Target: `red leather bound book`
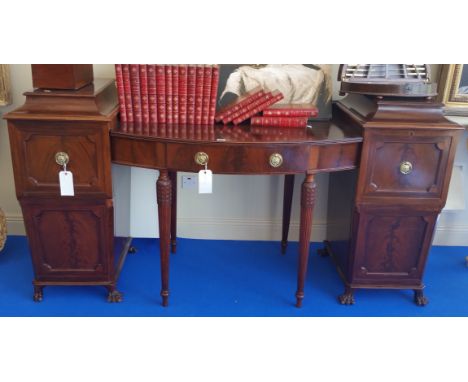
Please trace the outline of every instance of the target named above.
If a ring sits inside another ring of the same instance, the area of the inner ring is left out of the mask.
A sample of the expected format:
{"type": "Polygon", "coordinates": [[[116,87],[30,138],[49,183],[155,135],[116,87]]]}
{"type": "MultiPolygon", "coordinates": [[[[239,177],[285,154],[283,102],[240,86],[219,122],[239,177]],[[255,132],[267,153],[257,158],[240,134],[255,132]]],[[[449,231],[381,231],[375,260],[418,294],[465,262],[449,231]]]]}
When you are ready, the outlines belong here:
{"type": "Polygon", "coordinates": [[[188,65],[187,90],[187,123],[191,125],[195,124],[195,108],[196,86],[196,65],[188,65]]]}
{"type": "Polygon", "coordinates": [[[149,121],[153,124],[158,122],[157,115],[158,110],[157,107],[156,79],[156,66],[153,64],[147,65],[148,87],[148,95],[149,117],[149,121]]]}
{"type": "Polygon", "coordinates": [[[251,125],[267,127],[307,127],[308,117],[280,117],[258,116],[254,116],[251,120],[251,125]]]}
{"type": "Polygon", "coordinates": [[[179,84],[179,66],[177,65],[171,65],[172,73],[172,122],[176,125],[179,121],[179,87],[178,82],[179,84]]]}
{"type": "Polygon", "coordinates": [[[252,102],[247,104],[241,108],[234,112],[229,114],[227,117],[223,118],[223,123],[226,124],[255,108],[256,108],[265,102],[273,97],[273,93],[272,92],[268,92],[263,95],[252,102]]]}
{"type": "Polygon", "coordinates": [[[218,64],[213,66],[212,75],[212,81],[211,88],[210,103],[209,124],[214,124],[214,120],[216,112],[217,96],[218,92],[219,74],[219,68],[218,64]]]}
{"type": "Polygon", "coordinates": [[[318,116],[318,110],[316,106],[312,104],[278,104],[271,107],[263,111],[264,116],[289,117],[314,117],[318,116]]]}
{"type": "Polygon", "coordinates": [[[263,96],[267,93],[259,86],[258,86],[235,100],[218,111],[215,116],[215,120],[218,122],[225,119],[229,121],[228,117],[232,114],[246,107],[250,104],[254,102],[263,96]]]}
{"type": "Polygon", "coordinates": [[[126,64],[122,64],[123,81],[124,87],[124,91],[126,103],[126,110],[127,122],[131,123],[134,122],[133,109],[131,93],[130,67],[130,65],[126,64]]]}
{"type": "Polygon", "coordinates": [[[180,65],[179,67],[178,98],[178,108],[179,112],[178,119],[180,124],[187,124],[187,93],[188,87],[187,89],[188,82],[187,84],[188,76],[188,65],[180,65]]]}
{"type": "Polygon", "coordinates": [[[202,119],[203,97],[204,75],[204,65],[196,65],[196,73],[195,96],[195,125],[201,125],[202,119]]]}
{"type": "Polygon", "coordinates": [[[209,125],[210,102],[211,92],[212,70],[213,69],[211,65],[206,65],[204,68],[204,80],[203,89],[202,106],[202,110],[201,125],[209,125]]]}
{"type": "Polygon", "coordinates": [[[284,97],[282,93],[278,91],[275,91],[271,93],[272,97],[268,99],[264,102],[257,106],[249,110],[245,113],[234,119],[232,122],[236,125],[244,121],[266,109],[277,102],[278,102],[284,98],[284,97]]]}
{"type": "MultiPolygon", "coordinates": [[[[115,64],[116,85],[118,92],[119,105],[120,113],[120,121],[124,123],[127,122],[126,108],[126,104],[124,88],[123,79],[122,64],[115,64]]],[[[124,129],[126,128],[126,124],[121,124],[121,128],[125,131],[124,129]]]]}
{"type": "Polygon", "coordinates": [[[140,132],[138,127],[141,127],[142,117],[141,97],[140,90],[139,68],[139,64],[130,64],[131,93],[135,126],[135,132],[140,132]]]}
{"type": "Polygon", "coordinates": [[[139,66],[140,88],[141,103],[142,113],[142,119],[144,126],[149,124],[149,110],[148,87],[147,65],[141,64],[139,66]]]}
{"type": "Polygon", "coordinates": [[[173,94],[172,83],[172,65],[165,65],[165,69],[166,91],[166,121],[169,125],[173,123],[173,113],[172,98],[173,94]]]}
{"type": "Polygon", "coordinates": [[[157,105],[158,110],[157,117],[158,123],[167,123],[166,114],[166,90],[165,69],[165,65],[156,65],[156,83],[157,105]]]}

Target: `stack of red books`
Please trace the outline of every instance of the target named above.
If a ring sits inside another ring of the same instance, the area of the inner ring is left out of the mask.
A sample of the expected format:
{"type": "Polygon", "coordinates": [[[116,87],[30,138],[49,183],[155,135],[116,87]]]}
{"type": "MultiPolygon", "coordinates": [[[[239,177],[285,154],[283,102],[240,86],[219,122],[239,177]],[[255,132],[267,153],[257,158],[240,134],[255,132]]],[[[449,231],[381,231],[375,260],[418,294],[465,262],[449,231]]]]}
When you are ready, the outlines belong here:
{"type": "Polygon", "coordinates": [[[224,107],[217,112],[215,116],[215,120],[227,124],[232,122],[235,125],[237,125],[270,107],[284,98],[282,93],[276,90],[272,91],[263,90],[261,87],[257,87],[224,107]]]}
{"type": "Polygon", "coordinates": [[[309,119],[318,115],[318,109],[312,104],[277,104],[279,105],[274,105],[267,109],[263,110],[262,116],[256,116],[251,119],[251,124],[256,126],[273,127],[306,127],[309,119]]]}
{"type": "Polygon", "coordinates": [[[192,65],[116,64],[115,69],[120,108],[121,130],[139,133],[151,133],[157,124],[188,124],[197,126],[214,125],[219,77],[219,65],[192,65]]]}

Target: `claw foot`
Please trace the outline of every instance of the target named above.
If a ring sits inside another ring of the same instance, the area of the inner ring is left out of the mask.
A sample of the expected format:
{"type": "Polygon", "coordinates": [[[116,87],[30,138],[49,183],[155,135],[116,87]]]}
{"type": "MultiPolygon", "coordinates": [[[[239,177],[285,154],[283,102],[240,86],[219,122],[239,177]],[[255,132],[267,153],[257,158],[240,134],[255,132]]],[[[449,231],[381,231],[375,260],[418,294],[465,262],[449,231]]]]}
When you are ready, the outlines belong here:
{"type": "Polygon", "coordinates": [[[427,297],[425,297],[422,290],[415,290],[414,293],[414,301],[417,306],[425,306],[427,305],[429,301],[427,297]]]}
{"type": "Polygon", "coordinates": [[[43,299],[43,287],[41,286],[35,286],[34,288],[33,301],[36,302],[41,302],[43,299]]]}
{"type": "Polygon", "coordinates": [[[107,301],[111,303],[117,303],[122,302],[123,298],[121,293],[116,290],[112,291],[110,291],[107,298],[107,301]]]}
{"type": "Polygon", "coordinates": [[[346,288],[345,293],[341,295],[338,297],[340,304],[345,305],[354,305],[355,303],[353,291],[351,288],[346,288]]]}

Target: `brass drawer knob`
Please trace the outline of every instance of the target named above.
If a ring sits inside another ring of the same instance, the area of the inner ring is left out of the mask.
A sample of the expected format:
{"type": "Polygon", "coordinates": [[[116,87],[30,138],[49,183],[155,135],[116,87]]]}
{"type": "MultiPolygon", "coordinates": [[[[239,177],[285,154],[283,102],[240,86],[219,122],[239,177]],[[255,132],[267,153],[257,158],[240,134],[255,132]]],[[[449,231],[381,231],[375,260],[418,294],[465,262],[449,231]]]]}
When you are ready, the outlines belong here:
{"type": "Polygon", "coordinates": [[[69,161],[69,155],[65,152],[57,152],[55,155],[55,160],[58,165],[63,166],[67,165],[69,161]]]}
{"type": "Polygon", "coordinates": [[[282,155],[278,153],[275,153],[271,155],[269,159],[269,162],[272,167],[277,168],[281,166],[283,162],[283,158],[282,155]]]}
{"type": "Polygon", "coordinates": [[[413,170],[413,166],[411,162],[405,161],[403,161],[400,165],[400,170],[401,174],[406,175],[410,174],[413,170]]]}
{"type": "Polygon", "coordinates": [[[195,162],[199,165],[203,166],[207,165],[209,158],[208,154],[207,154],[204,152],[197,152],[194,157],[195,162]]]}

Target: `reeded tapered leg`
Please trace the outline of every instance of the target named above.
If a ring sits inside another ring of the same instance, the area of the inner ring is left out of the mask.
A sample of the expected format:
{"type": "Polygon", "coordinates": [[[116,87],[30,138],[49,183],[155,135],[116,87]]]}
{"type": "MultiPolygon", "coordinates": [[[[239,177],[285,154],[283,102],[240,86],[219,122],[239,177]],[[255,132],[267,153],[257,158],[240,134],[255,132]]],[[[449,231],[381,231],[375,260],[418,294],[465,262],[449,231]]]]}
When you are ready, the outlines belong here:
{"type": "Polygon", "coordinates": [[[171,217],[171,253],[176,253],[177,239],[177,172],[169,172],[169,176],[171,180],[172,186],[172,196],[171,217]]]}
{"type": "Polygon", "coordinates": [[[169,289],[169,261],[171,218],[171,205],[172,183],[167,170],[161,170],[156,184],[157,188],[157,198],[158,208],[159,226],[160,248],[161,276],[162,286],[161,291],[162,303],[163,307],[168,305],[169,289]]]}
{"type": "Polygon", "coordinates": [[[298,283],[296,295],[296,306],[301,308],[304,295],[304,288],[307,270],[312,222],[312,218],[315,201],[316,184],[313,175],[307,175],[302,185],[301,194],[300,230],[299,247],[299,260],[298,283]]]}
{"type": "Polygon", "coordinates": [[[291,210],[294,186],[294,175],[285,175],[284,186],[283,211],[282,236],[281,246],[281,250],[282,254],[285,254],[287,249],[289,228],[290,224],[291,210]]]}

